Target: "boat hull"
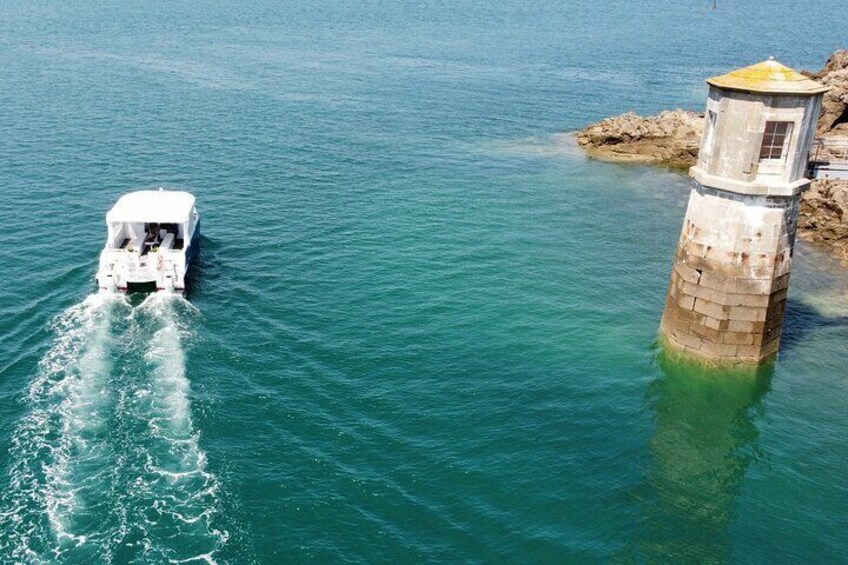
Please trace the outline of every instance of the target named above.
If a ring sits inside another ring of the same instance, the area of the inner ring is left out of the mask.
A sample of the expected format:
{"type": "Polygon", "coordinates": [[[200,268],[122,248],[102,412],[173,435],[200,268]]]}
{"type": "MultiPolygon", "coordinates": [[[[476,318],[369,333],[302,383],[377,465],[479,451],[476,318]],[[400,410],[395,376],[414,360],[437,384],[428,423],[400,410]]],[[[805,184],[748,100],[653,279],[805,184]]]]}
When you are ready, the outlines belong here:
{"type": "Polygon", "coordinates": [[[168,291],[185,292],[191,265],[196,261],[200,248],[200,222],[198,221],[190,239],[182,250],[171,249],[154,251],[142,255],[134,251],[106,249],[101,252],[100,265],[96,278],[99,287],[103,290],[126,292],[168,291]]]}

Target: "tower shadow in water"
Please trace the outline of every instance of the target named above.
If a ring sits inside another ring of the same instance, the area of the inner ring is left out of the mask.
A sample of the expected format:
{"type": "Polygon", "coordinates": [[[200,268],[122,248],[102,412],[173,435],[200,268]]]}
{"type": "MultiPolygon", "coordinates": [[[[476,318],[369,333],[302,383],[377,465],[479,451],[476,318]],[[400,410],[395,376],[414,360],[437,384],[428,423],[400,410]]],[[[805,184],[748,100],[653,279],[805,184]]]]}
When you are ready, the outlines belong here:
{"type": "Polygon", "coordinates": [[[787,302],[784,324],[781,337],[781,350],[790,349],[802,342],[807,334],[819,328],[836,326],[848,328],[848,315],[827,316],[819,312],[815,307],[795,299],[789,298],[787,302]]]}
{"type": "Polygon", "coordinates": [[[728,560],[727,528],[733,518],[735,501],[741,491],[749,464],[762,455],[757,443],[759,432],[756,424],[763,412],[762,399],[769,389],[773,366],[769,365],[755,369],[721,370],[666,357],[660,352],[658,362],[663,375],[650,386],[650,399],[655,417],[655,430],[649,444],[650,460],[647,478],[648,501],[644,535],[639,552],[647,562],[722,563],[728,560]]]}

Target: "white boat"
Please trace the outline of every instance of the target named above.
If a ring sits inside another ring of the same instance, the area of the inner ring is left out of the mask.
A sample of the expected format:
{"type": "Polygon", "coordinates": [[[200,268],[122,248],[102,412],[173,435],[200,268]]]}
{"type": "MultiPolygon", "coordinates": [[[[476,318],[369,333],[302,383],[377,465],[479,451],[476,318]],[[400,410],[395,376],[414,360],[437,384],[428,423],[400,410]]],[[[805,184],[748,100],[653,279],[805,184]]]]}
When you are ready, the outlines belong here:
{"type": "Polygon", "coordinates": [[[195,205],[195,197],[187,192],[160,189],[156,190],[143,190],[122,195],[106,216],[108,233],[106,243],[101,253],[97,281],[101,289],[126,291],[133,286],[155,286],[156,290],[184,291],[186,287],[186,276],[191,262],[199,250],[200,218],[195,205]]]}

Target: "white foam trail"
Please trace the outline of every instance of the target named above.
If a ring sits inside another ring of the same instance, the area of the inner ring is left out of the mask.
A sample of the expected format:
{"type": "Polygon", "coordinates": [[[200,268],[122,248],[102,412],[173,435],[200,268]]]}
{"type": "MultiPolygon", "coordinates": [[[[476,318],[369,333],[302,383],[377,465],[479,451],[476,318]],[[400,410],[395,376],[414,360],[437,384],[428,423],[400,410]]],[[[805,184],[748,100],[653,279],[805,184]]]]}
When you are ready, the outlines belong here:
{"type": "Polygon", "coordinates": [[[210,471],[192,420],[189,381],[186,374],[185,342],[191,335],[189,320],[196,309],[178,295],[155,293],[133,310],[123,295],[95,294],[60,314],[52,323],[54,338],[25,397],[28,410],[15,431],[11,447],[8,488],[0,489],[0,561],[35,563],[69,562],[213,562],[229,535],[215,524],[220,520],[219,481],[210,471]],[[112,365],[116,358],[123,362],[119,372],[112,365]]]}
{"type": "Polygon", "coordinates": [[[145,357],[151,368],[149,379],[136,393],[135,411],[138,418],[146,422],[150,441],[145,444],[142,473],[134,483],[129,503],[143,510],[149,523],[145,535],[149,543],[144,558],[161,561],[180,562],[202,561],[214,564],[213,556],[227,540],[228,534],[216,528],[214,522],[218,511],[218,480],[207,468],[206,455],[199,445],[199,435],[193,425],[190,402],[190,383],[186,375],[184,340],[192,335],[177,312],[195,308],[178,295],[160,292],[150,295],[137,309],[143,327],[148,321],[155,330],[150,337],[145,357]]]}
{"type": "Polygon", "coordinates": [[[110,332],[114,310],[121,304],[128,305],[124,296],[98,292],[69,308],[54,319],[51,328],[55,335],[50,348],[40,362],[37,375],[29,387],[26,398],[30,411],[21,421],[14,434],[10,451],[9,486],[0,496],[0,532],[0,553],[16,561],[45,562],[59,557],[64,550],[86,544],[90,539],[78,530],[77,517],[87,513],[87,505],[96,495],[97,483],[108,468],[108,447],[98,439],[105,425],[110,397],[108,385],[111,341],[110,332]]]}

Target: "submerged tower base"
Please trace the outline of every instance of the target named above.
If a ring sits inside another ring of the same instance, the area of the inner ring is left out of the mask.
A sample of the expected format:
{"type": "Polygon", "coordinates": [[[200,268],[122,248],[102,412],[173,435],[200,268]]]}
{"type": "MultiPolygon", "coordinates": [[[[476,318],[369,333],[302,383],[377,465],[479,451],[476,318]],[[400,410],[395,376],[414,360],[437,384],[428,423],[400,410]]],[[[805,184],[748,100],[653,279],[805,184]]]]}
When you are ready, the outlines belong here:
{"type": "Polygon", "coordinates": [[[721,363],[760,363],[777,353],[787,296],[800,194],[788,197],[775,197],[743,195],[710,188],[693,181],[693,187],[670,281],[661,329],[669,345],[706,360],[721,363]]]}

